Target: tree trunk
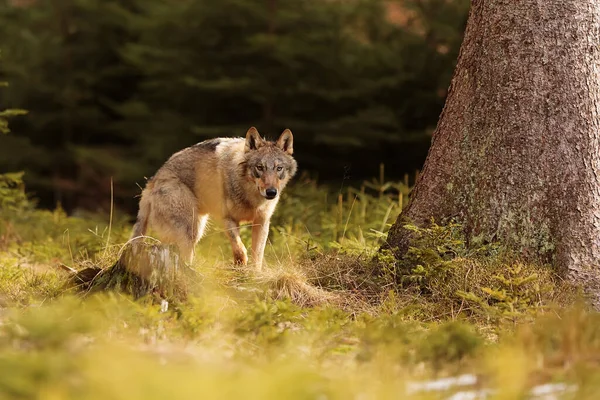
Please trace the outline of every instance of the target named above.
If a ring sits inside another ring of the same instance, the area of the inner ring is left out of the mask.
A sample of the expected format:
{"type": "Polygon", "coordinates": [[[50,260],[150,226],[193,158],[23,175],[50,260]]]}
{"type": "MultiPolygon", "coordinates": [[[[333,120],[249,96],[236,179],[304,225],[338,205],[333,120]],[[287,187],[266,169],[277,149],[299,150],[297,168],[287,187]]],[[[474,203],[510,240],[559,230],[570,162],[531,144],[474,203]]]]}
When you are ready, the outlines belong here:
{"type": "Polygon", "coordinates": [[[463,223],[467,239],[499,240],[527,257],[553,261],[570,279],[583,285],[593,297],[596,306],[600,305],[600,119],[600,0],[473,0],[461,50],[444,109],[441,114],[423,170],[413,192],[411,202],[389,232],[387,246],[401,256],[407,247],[409,235],[402,225],[406,219],[423,226],[433,217],[438,221],[451,217],[463,223]]]}

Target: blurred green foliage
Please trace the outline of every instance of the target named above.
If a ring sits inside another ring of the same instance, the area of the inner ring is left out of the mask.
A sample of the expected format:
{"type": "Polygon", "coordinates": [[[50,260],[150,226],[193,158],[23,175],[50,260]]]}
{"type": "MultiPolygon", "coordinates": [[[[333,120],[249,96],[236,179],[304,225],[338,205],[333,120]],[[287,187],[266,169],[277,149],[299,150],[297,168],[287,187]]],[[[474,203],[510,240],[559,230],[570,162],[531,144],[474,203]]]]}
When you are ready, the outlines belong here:
{"type": "MultiPolygon", "coordinates": [[[[11,117],[27,114],[24,110],[12,109],[0,109],[0,134],[6,134],[10,132],[8,125],[8,119],[11,117]]],[[[0,81],[0,87],[7,87],[9,83],[0,81]]]]}
{"type": "Polygon", "coordinates": [[[420,167],[443,102],[461,40],[469,2],[465,0],[357,0],[346,2],[314,0],[181,0],[96,0],[30,1],[0,0],[0,46],[5,57],[0,67],[0,78],[12,84],[0,93],[0,103],[29,110],[29,116],[13,120],[12,127],[19,135],[0,137],[0,170],[26,170],[25,180],[44,206],[52,207],[59,201],[66,210],[108,208],[111,176],[115,183],[116,206],[135,208],[136,182],[142,184],[172,152],[212,136],[242,136],[251,124],[272,137],[288,126],[295,134],[295,149],[302,168],[318,172],[321,179],[362,179],[375,175],[381,161],[395,174],[420,167]]]}

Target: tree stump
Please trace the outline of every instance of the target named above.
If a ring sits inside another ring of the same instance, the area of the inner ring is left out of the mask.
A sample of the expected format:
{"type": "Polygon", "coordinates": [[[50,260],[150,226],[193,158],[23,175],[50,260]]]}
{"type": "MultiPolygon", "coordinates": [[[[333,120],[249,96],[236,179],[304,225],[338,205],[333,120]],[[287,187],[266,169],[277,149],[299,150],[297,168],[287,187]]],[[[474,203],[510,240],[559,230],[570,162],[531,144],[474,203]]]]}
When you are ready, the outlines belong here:
{"type": "Polygon", "coordinates": [[[96,292],[101,290],[112,291],[117,291],[132,295],[136,299],[148,296],[157,296],[163,299],[175,298],[182,299],[187,296],[189,284],[198,280],[193,270],[183,263],[175,247],[159,244],[149,244],[138,239],[125,246],[118,260],[113,266],[103,269],[96,267],[87,268],[81,271],[72,279],[72,283],[78,287],[88,292],[96,292]]]}

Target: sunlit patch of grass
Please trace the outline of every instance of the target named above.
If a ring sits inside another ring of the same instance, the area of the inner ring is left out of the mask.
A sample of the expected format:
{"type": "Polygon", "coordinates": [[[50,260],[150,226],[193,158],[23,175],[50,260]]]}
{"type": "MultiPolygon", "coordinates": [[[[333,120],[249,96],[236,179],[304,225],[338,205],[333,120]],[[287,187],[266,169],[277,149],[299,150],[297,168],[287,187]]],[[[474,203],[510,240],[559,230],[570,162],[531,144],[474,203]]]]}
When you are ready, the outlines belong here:
{"type": "Polygon", "coordinates": [[[16,257],[8,253],[0,253],[0,307],[12,305],[26,305],[43,303],[44,301],[53,299],[60,295],[63,291],[64,279],[64,275],[58,270],[37,264],[29,264],[26,259],[20,257],[16,257]]]}

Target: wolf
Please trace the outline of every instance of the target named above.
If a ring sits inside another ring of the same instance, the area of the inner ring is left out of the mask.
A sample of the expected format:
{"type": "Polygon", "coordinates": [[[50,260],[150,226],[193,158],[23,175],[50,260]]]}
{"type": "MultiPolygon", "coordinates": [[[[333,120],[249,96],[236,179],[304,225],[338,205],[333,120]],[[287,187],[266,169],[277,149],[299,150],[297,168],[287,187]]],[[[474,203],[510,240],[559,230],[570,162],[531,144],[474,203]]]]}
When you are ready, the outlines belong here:
{"type": "Polygon", "coordinates": [[[297,171],[297,163],[293,157],[293,134],[286,128],[275,142],[263,139],[255,127],[251,127],[244,138],[217,138],[204,141],[175,153],[166,162],[147,183],[142,192],[136,222],[133,229],[132,238],[143,236],[150,229],[162,243],[175,245],[184,261],[191,265],[194,257],[194,247],[203,235],[209,218],[217,219],[223,224],[233,250],[233,259],[236,264],[247,265],[248,261],[247,251],[240,237],[240,222],[252,222],[252,263],[256,269],[261,269],[270,222],[283,189],[297,171]]]}

